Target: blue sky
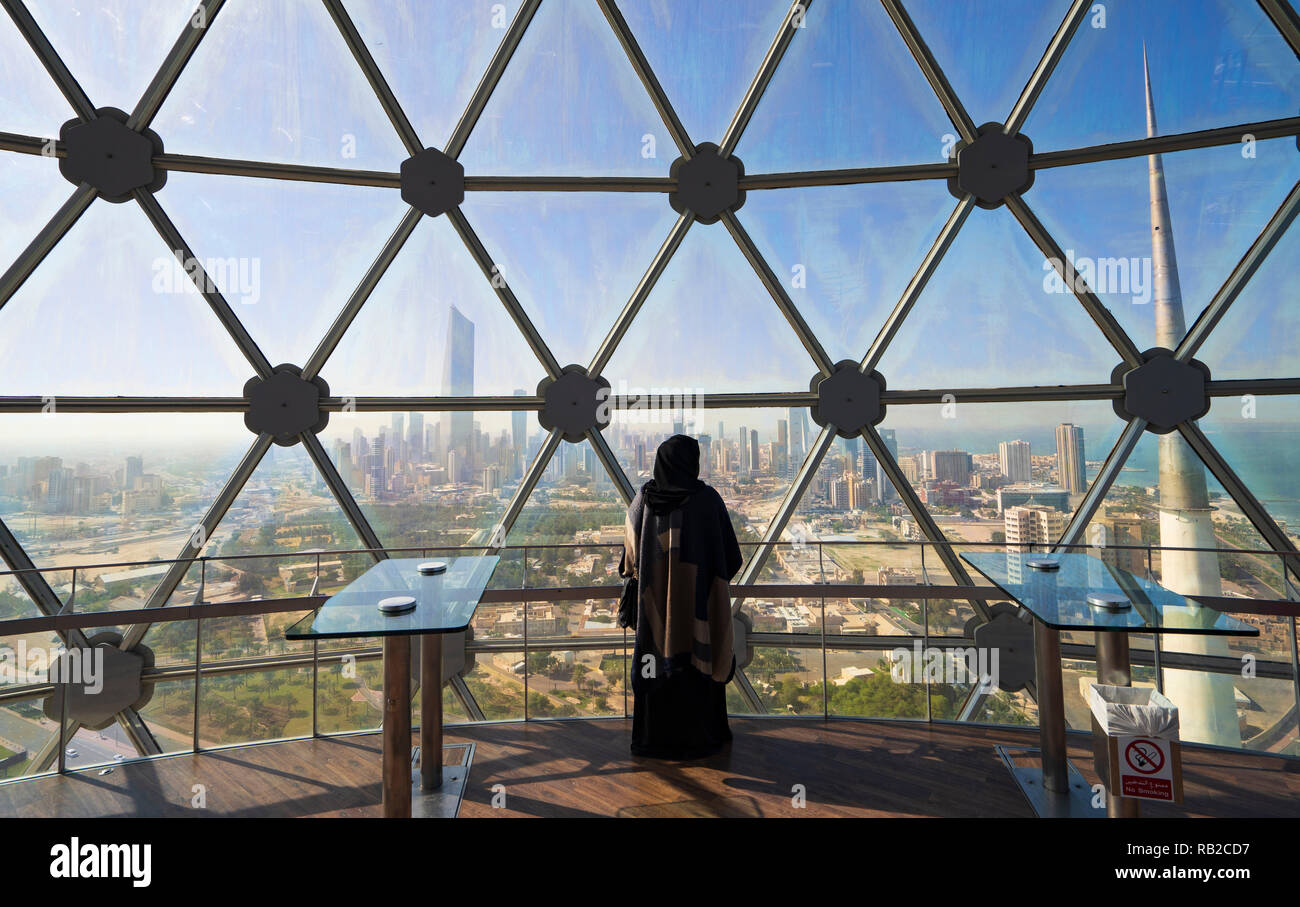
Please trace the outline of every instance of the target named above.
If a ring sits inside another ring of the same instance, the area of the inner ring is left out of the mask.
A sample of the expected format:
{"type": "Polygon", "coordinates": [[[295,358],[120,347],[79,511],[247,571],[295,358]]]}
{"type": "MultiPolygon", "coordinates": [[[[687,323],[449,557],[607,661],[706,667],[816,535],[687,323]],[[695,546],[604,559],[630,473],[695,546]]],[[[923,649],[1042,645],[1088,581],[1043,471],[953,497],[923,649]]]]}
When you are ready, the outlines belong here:
{"type": "MultiPolygon", "coordinates": [[[[97,202],[0,314],[0,394],[238,394],[251,371],[196,294],[156,292],[156,270],[168,252],[137,208],[97,202]]],[[[153,124],[172,152],[396,171],[406,153],[319,2],[230,0],[153,124]]],[[[1144,136],[1141,53],[1146,41],[1162,133],[1294,115],[1300,107],[1300,67],[1252,0],[1107,1],[1105,28],[1084,22],[1024,128],[1040,151],[1144,136]]],[[[304,361],[405,211],[395,190],[172,173],[158,197],[200,258],[257,259],[261,276],[257,301],[232,304],[273,363],[304,361]]],[[[880,366],[892,388],[1105,381],[1117,358],[1071,297],[1043,292],[1042,256],[1006,211],[975,210],[880,366]]],[[[815,3],[736,151],[749,173],[939,161],[952,128],[878,2],[815,3]]],[[[596,5],[546,0],[461,157],[468,173],[665,175],[677,152],[596,5]]],[[[942,181],[752,192],[738,215],[833,358],[860,358],[955,203],[942,181]]],[[[470,193],[463,209],[560,361],[587,363],[675,218],[662,195],[470,193]]],[[[814,367],[721,224],[694,226],[607,370],[610,380],[700,387],[708,391],[805,390],[814,367]]],[[[337,393],[439,393],[447,306],[455,303],[476,322],[476,392],[533,391],[542,372],[448,224],[423,221],[322,374],[337,393]]],[[[1191,322],[1300,176],[1293,141],[1260,142],[1251,159],[1237,145],[1164,156],[1185,305],[1191,322]]],[[[679,0],[627,1],[624,13],[695,142],[720,139],[788,4],[775,0],[714,7],[679,0]]],[[[428,6],[353,0],[347,5],[424,143],[442,146],[503,32],[491,2],[428,6]]],[[[906,5],[976,123],[1004,118],[1069,3],[915,0],[906,5]]],[[[131,109],[193,4],[105,0],[93,5],[37,5],[36,16],[96,104],[131,109]]],[[[1145,158],[1041,171],[1025,199],[1064,247],[1082,256],[1149,256],[1145,158]]],[[[1300,317],[1280,254],[1295,252],[1294,232],[1254,279],[1203,354],[1217,377],[1295,375],[1300,317]]],[[[0,131],[50,136],[72,114],[6,16],[0,23],[0,131]]],[[[0,258],[7,265],[72,190],[50,159],[0,154],[0,258]]],[[[1153,343],[1150,309],[1120,294],[1102,296],[1141,348],[1153,343]]]]}

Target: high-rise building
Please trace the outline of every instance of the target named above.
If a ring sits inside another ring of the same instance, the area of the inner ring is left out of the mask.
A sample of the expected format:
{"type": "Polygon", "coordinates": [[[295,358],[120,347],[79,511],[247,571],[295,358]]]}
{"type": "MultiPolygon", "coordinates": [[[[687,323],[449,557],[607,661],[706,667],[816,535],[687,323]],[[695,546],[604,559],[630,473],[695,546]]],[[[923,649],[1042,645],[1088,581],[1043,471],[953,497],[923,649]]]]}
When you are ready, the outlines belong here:
{"type": "Polygon", "coordinates": [[[1023,552],[1031,550],[1030,546],[1049,546],[1055,544],[1065,529],[1065,514],[1053,508],[1042,506],[1022,505],[1008,508],[1004,513],[1004,529],[1006,537],[1007,550],[1011,552],[1023,552]]]}
{"type": "Polygon", "coordinates": [[[960,486],[969,485],[972,468],[972,458],[968,452],[959,450],[941,451],[936,450],[931,453],[931,464],[930,477],[939,482],[950,482],[960,486]]]}
{"type": "Polygon", "coordinates": [[[1032,480],[1032,471],[1031,448],[1029,442],[1021,440],[999,442],[999,460],[1001,474],[1012,483],[1026,483],[1032,480]]]}
{"type": "Polygon", "coordinates": [[[123,488],[128,489],[134,489],[135,479],[143,474],[143,460],[142,456],[127,456],[125,463],[125,468],[123,478],[123,488]]]}
{"type": "MultiPolygon", "coordinates": [[[[516,410],[511,417],[511,440],[513,447],[512,464],[513,462],[512,478],[520,478],[523,473],[527,442],[527,413],[521,410],[516,410]]],[[[514,389],[513,396],[526,396],[526,391],[522,389],[514,389]]]]}
{"type": "Polygon", "coordinates": [[[1059,484],[1073,494],[1081,494],[1087,492],[1086,469],[1083,428],[1069,423],[1062,423],[1056,428],[1057,467],[1059,484]]]}
{"type": "Polygon", "coordinates": [[[414,412],[410,414],[407,438],[407,457],[410,462],[415,463],[423,462],[425,453],[424,448],[424,413],[414,412]]]}
{"type": "Polygon", "coordinates": [[[760,455],[759,436],[757,430],[750,430],[749,437],[749,447],[750,469],[751,473],[757,473],[760,469],[760,455]]]}
{"type": "MultiPolygon", "coordinates": [[[[450,305],[448,315],[448,327],[444,358],[443,396],[472,396],[474,392],[474,324],[454,305],[450,305]]],[[[441,417],[442,439],[448,453],[456,452],[455,460],[447,459],[449,481],[460,482],[473,473],[473,413],[468,411],[445,412],[441,417]]]]}
{"type": "MultiPolygon", "coordinates": [[[[882,503],[888,503],[899,497],[893,485],[886,476],[883,466],[877,461],[875,476],[875,487],[877,499],[882,503]]],[[[898,448],[895,429],[879,429],[878,433],[885,447],[894,461],[898,463],[898,448]]],[[[870,478],[864,471],[864,478],[870,478]]]]}

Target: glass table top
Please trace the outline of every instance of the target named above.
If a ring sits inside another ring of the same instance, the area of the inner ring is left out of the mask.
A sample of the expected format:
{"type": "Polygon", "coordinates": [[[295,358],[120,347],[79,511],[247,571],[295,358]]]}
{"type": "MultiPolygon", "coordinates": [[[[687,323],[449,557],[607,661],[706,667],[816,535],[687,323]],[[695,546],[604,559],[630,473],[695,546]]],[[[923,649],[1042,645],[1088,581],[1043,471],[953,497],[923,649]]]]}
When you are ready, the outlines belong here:
{"type": "Polygon", "coordinates": [[[1258,629],[1242,621],[1188,599],[1148,579],[1141,578],[1083,552],[1051,554],[980,552],[960,554],[963,559],[1047,626],[1058,629],[1244,636],[1258,636],[1258,629]],[[1089,603],[1089,596],[1128,602],[1131,606],[1120,611],[1089,603]],[[1044,570],[1029,565],[1036,561],[1051,561],[1059,565],[1057,570],[1044,570]]]}
{"type": "Polygon", "coordinates": [[[284,636],[289,640],[458,632],[468,626],[486,586],[500,559],[495,555],[437,558],[411,558],[389,559],[377,563],[339,592],[327,599],[322,606],[287,629],[284,636]],[[399,613],[385,613],[376,607],[381,600],[398,596],[409,596],[415,599],[415,608],[399,613]],[[424,575],[417,570],[419,565],[435,560],[447,563],[447,570],[442,574],[424,575]]]}

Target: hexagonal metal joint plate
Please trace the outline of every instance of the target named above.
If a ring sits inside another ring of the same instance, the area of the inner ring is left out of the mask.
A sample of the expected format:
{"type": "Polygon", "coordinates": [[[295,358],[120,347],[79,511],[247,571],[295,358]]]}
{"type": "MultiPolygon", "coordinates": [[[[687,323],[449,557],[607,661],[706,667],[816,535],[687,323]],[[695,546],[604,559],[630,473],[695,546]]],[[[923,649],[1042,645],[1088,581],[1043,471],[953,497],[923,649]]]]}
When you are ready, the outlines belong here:
{"type": "Polygon", "coordinates": [[[738,210],[745,203],[745,191],[739,187],[739,181],[744,174],[743,162],[735,156],[724,158],[720,155],[718,145],[711,143],[702,143],[696,147],[694,155],[688,160],[680,156],[670,167],[670,178],[677,180],[677,186],[669,195],[670,206],[680,215],[690,210],[698,223],[711,224],[718,222],[723,212],[738,210]]]}
{"type": "Polygon", "coordinates": [[[59,137],[66,155],[58,160],[60,172],[70,182],[78,186],[85,182],[95,188],[104,200],[113,203],[122,203],[130,200],[134,190],[139,189],[152,193],[156,192],[166,184],[167,171],[153,166],[153,157],[163,154],[163,143],[158,134],[147,128],[138,133],[127,126],[128,115],[120,109],[106,107],[97,109],[95,118],[88,121],[75,118],[64,123],[60,129],[59,137]]]}
{"type": "Polygon", "coordinates": [[[1127,421],[1138,415],[1147,421],[1147,430],[1157,434],[1165,434],[1175,430],[1179,423],[1199,419],[1209,411],[1211,402],[1208,390],[1210,370],[1205,364],[1195,359],[1182,363],[1173,358],[1173,351],[1156,346],[1142,353],[1143,364],[1136,368],[1122,362],[1112,371],[1111,383],[1122,384],[1125,392],[1123,397],[1113,400],[1113,407],[1118,417],[1127,421]]]}
{"type": "Polygon", "coordinates": [[[980,208],[993,209],[1001,206],[1008,195],[1021,195],[1032,187],[1036,173],[1028,165],[1032,152],[1032,143],[1024,134],[1008,135],[1004,133],[1002,123],[991,122],[979,127],[977,137],[974,142],[958,144],[955,150],[958,173],[948,179],[948,187],[951,194],[960,200],[970,193],[980,208]]]}
{"type": "Polygon", "coordinates": [[[72,648],[60,653],[50,664],[51,677],[57,679],[52,692],[42,703],[43,715],[56,722],[61,720],[66,693],[67,712],[71,719],[91,730],[102,730],[113,723],[117,714],[128,708],[142,709],[151,700],[156,684],[142,682],[143,675],[154,668],[155,655],[148,646],[140,644],[128,652],[120,648],[123,638],[119,632],[109,630],[100,632],[88,638],[86,648],[72,648]]]}
{"type": "Polygon", "coordinates": [[[974,640],[978,660],[989,666],[999,689],[1008,692],[1015,692],[1025,688],[1035,677],[1034,629],[1028,612],[1004,600],[990,605],[988,621],[978,616],[973,617],[965,624],[965,635],[974,640]],[[995,663],[992,654],[995,650],[998,654],[995,663]]]}
{"type": "Polygon", "coordinates": [[[538,384],[537,395],[543,398],[543,405],[538,415],[539,421],[547,431],[561,430],[564,440],[575,443],[582,441],[588,430],[602,430],[610,424],[610,383],[601,376],[590,376],[584,367],[573,364],[564,367],[557,378],[546,377],[538,384]]]}
{"type": "Polygon", "coordinates": [[[400,169],[401,197],[405,202],[431,217],[436,217],[460,205],[464,201],[465,189],[464,168],[462,164],[435,148],[427,148],[402,162],[400,169]]]}
{"type": "Polygon", "coordinates": [[[329,396],[329,387],[320,375],[310,380],[302,378],[302,369],[289,363],[274,367],[271,377],[264,379],[255,376],[244,385],[243,394],[249,403],[244,418],[245,426],[255,434],[269,433],[278,446],[291,446],[300,440],[300,434],[307,431],[317,434],[328,425],[329,413],[320,406],[321,399],[329,396]]]}
{"type": "Polygon", "coordinates": [[[842,360],[833,367],[831,375],[826,376],[819,372],[810,380],[810,390],[818,395],[818,402],[810,407],[810,416],[815,423],[824,428],[829,424],[835,426],[837,436],[844,438],[860,437],[869,426],[878,425],[885,417],[885,407],[880,398],[886,386],[884,377],[877,371],[861,373],[858,363],[851,360],[842,360]]]}

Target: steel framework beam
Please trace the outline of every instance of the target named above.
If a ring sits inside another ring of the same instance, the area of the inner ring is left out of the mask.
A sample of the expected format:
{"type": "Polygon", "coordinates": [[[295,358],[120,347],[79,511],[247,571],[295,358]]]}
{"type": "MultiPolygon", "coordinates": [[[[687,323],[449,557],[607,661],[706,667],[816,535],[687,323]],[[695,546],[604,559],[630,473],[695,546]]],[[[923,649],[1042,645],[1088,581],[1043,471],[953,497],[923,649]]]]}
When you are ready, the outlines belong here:
{"type": "Polygon", "coordinates": [[[48,40],[21,0],[0,0],[3,6],[54,82],[79,118],[87,121],[95,118],[95,107],[48,40]]]}
{"type": "Polygon", "coordinates": [[[1126,426],[1116,444],[1054,547],[1057,552],[1077,545],[1123,467],[1145,431],[1147,421],[1135,416],[1126,426]]]}
{"type": "Polygon", "coordinates": [[[153,194],[137,189],[134,193],[135,199],[157,231],[182,266],[236,345],[260,378],[267,378],[271,373],[272,366],[207,273],[153,194]]]}
{"type": "Polygon", "coordinates": [[[59,209],[0,278],[0,309],[7,303],[54,247],[79,219],[97,197],[97,190],[83,182],[59,209]]]}
{"type": "Polygon", "coordinates": [[[495,528],[486,550],[495,552],[504,547],[506,538],[549,463],[562,440],[563,434],[558,430],[552,430],[532,461],[507,505],[501,520],[495,528]]]}
{"type": "Polygon", "coordinates": [[[1260,6],[1282,35],[1284,39],[1296,56],[1300,59],[1300,16],[1292,6],[1285,0],[1257,0],[1260,6]]]}
{"type": "Polygon", "coordinates": [[[861,361],[858,368],[865,373],[875,369],[888,346],[915,304],[975,205],[974,196],[967,194],[956,206],[927,252],[915,274],[861,361]]]}
{"type": "Polygon", "coordinates": [[[588,368],[588,373],[593,375],[600,374],[607,365],[615,350],[677,249],[694,221],[693,213],[687,210],[676,221],[626,304],[594,355],[588,368]]]}
{"type": "Polygon", "coordinates": [[[677,115],[672,105],[614,0],[596,0],[652,101],[681,156],[686,160],[694,154],[695,146],[677,115]]]}
{"type": "Polygon", "coordinates": [[[425,149],[415,130],[405,114],[345,8],[339,0],[322,0],[327,10],[397,133],[411,156],[425,149]]]}
{"type": "Polygon", "coordinates": [[[504,36],[493,58],[471,97],[466,109],[443,150],[446,155],[452,158],[458,158],[468,140],[469,136],[486,106],[508,64],[539,7],[542,0],[524,0],[504,36]]]}
{"type": "Polygon", "coordinates": [[[303,377],[309,381],[317,376],[351,324],[419,223],[423,215],[418,209],[411,207],[407,211],[354,291],[303,367],[303,377]]]}
{"type": "MultiPolygon", "coordinates": [[[[973,581],[965,566],[952,550],[951,546],[885,445],[876,429],[873,425],[864,431],[863,438],[875,456],[880,467],[884,472],[927,539],[935,544],[936,553],[954,581],[964,586],[974,586],[973,581]]],[[[978,615],[986,621],[991,617],[986,601],[972,597],[970,603],[978,615]]]]}
{"type": "Polygon", "coordinates": [[[720,217],[739,248],[764,285],[818,369],[826,376],[830,375],[834,364],[765,259],[733,212],[725,210],[720,217]]]}
{"type": "Polygon", "coordinates": [[[466,218],[460,208],[453,208],[446,215],[505,308],[508,314],[541,364],[548,377],[555,378],[560,375],[560,365],[508,284],[505,278],[466,218]]]}
{"type": "Polygon", "coordinates": [[[1258,532],[1273,550],[1284,556],[1282,560],[1293,574],[1300,579],[1300,552],[1276,523],[1268,512],[1222,457],[1195,422],[1185,422],[1178,425],[1178,430],[1211,472],[1240,508],[1258,532]]]}
{"type": "MultiPolygon", "coordinates": [[[[262,434],[257,437],[231,475],[159,583],[144,604],[144,608],[151,609],[164,607],[235,500],[271,445],[271,435],[262,434]]],[[[141,642],[151,624],[135,624],[125,633],[120,648],[128,652],[141,642]]]]}
{"type": "Polygon", "coordinates": [[[783,20],[782,24],[732,120],[719,143],[719,157],[729,158],[735,150],[751,118],[804,18],[813,0],[794,0],[783,20]]]}
{"type": "Polygon", "coordinates": [[[963,141],[972,143],[977,136],[976,127],[915,25],[899,0],[881,0],[883,7],[894,23],[902,38],[963,141]]]}
{"type": "Polygon", "coordinates": [[[136,131],[142,131],[150,125],[204,36],[212,22],[223,7],[225,0],[200,0],[199,4],[189,18],[186,25],[128,118],[127,126],[136,131]]]}
{"type": "Polygon", "coordinates": [[[1013,195],[1006,198],[1007,207],[1045,256],[1123,360],[1131,366],[1136,367],[1142,363],[1140,353],[1113,315],[1104,305],[1078,273],[1069,259],[1021,197],[1013,195]]]}
{"type": "Polygon", "coordinates": [[[1019,132],[1074,34],[1092,6],[1092,0],[1074,0],[1070,7],[1004,124],[1004,133],[1013,135],[1019,132]]]}
{"type": "Polygon", "coordinates": [[[300,435],[300,439],[309,456],[321,474],[332,494],[363,543],[368,549],[372,549],[372,557],[377,561],[387,558],[382,543],[373,529],[317,436],[311,432],[305,432],[300,435]]]}
{"type": "Polygon", "coordinates": [[[635,495],[635,490],[600,430],[590,429],[584,434],[616,487],[625,505],[629,505],[635,495]]]}

